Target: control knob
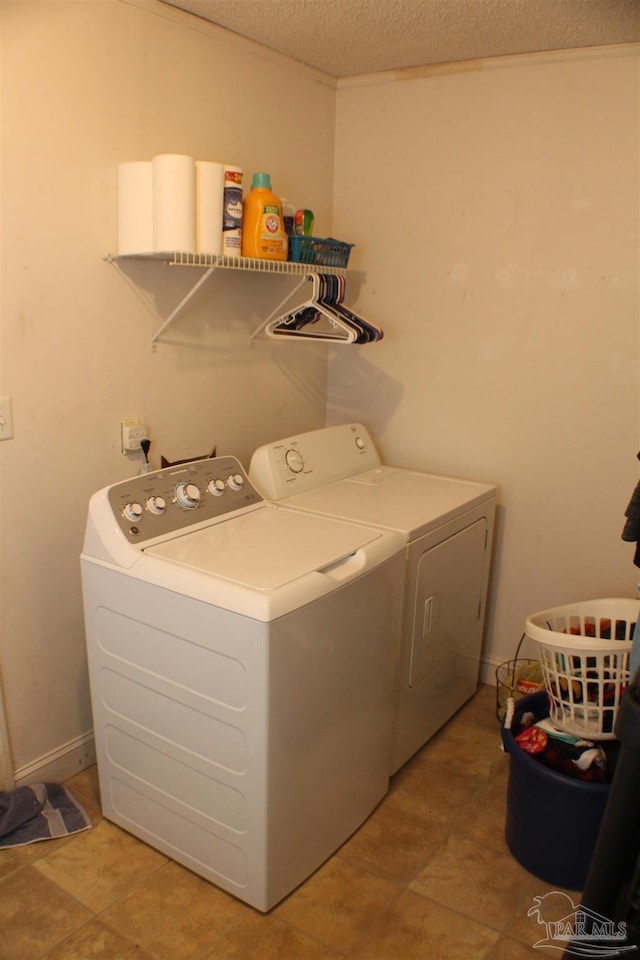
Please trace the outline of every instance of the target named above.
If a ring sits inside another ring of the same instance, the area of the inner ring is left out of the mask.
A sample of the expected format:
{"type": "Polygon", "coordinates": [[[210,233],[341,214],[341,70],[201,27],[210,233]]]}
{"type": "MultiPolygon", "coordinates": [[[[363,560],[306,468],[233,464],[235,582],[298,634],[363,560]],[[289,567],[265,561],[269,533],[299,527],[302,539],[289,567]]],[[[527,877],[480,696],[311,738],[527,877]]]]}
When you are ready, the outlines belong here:
{"type": "Polygon", "coordinates": [[[141,518],[143,511],[141,504],[136,502],[128,502],[124,508],[124,514],[127,519],[135,523],[141,518]]]}
{"type": "Polygon", "coordinates": [[[285,455],[285,462],[290,471],[294,473],[299,473],[303,470],[304,464],[302,456],[298,450],[292,449],[288,449],[285,455]]]}
{"type": "Polygon", "coordinates": [[[165,512],[166,506],[166,502],[164,498],[160,496],[152,496],[147,499],[147,509],[152,513],[156,515],[161,515],[165,512]]]}
{"type": "Polygon", "coordinates": [[[195,484],[185,481],[178,483],[175,489],[176,502],[182,507],[186,509],[192,509],[198,506],[200,502],[200,490],[195,484]]]}
{"type": "Polygon", "coordinates": [[[207,488],[210,493],[215,496],[221,496],[224,494],[225,486],[224,481],[220,479],[212,479],[208,484],[207,488]]]}
{"type": "Polygon", "coordinates": [[[238,473],[230,475],[228,479],[228,484],[229,488],[235,491],[241,490],[244,484],[244,479],[242,475],[238,473]]]}

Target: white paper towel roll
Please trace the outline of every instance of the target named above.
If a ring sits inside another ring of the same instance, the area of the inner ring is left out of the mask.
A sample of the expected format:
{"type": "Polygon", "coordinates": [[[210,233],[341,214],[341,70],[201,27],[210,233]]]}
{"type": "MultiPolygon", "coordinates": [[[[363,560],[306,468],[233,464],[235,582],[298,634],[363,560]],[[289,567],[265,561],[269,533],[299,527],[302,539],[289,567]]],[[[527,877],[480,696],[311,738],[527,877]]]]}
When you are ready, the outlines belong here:
{"type": "Polygon", "coordinates": [[[154,251],[153,230],[153,206],[152,165],[151,161],[135,161],[118,164],[118,244],[117,249],[119,255],[150,253],[154,251]]]}
{"type": "Polygon", "coordinates": [[[196,185],[195,160],[189,156],[178,154],[162,154],[154,157],[152,161],[153,175],[153,229],[154,251],[159,252],[193,252],[196,247],[196,185]]]}
{"type": "Polygon", "coordinates": [[[196,161],[196,252],[218,255],[222,253],[222,231],[224,187],[224,164],[210,161],[196,161]]]}

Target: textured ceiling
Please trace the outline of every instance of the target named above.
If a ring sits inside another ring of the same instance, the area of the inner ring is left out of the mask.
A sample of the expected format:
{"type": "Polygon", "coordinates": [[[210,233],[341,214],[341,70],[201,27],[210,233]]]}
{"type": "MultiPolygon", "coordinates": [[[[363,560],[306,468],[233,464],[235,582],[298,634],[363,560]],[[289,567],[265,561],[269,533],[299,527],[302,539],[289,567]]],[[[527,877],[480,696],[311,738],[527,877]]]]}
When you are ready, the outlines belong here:
{"type": "Polygon", "coordinates": [[[423,65],[524,53],[633,42],[640,40],[640,0],[161,0],[336,77],[343,77],[423,65]]]}

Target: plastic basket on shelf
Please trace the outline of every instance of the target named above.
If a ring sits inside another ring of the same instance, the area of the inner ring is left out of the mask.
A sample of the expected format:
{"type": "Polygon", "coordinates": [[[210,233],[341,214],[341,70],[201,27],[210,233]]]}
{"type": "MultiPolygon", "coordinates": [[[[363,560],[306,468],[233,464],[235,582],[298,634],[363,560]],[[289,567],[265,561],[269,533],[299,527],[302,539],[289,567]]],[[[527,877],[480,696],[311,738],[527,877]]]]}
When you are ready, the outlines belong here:
{"type": "Polygon", "coordinates": [[[618,708],[629,678],[629,658],[636,622],[640,613],[640,600],[626,599],[600,599],[557,607],[536,613],[526,619],[525,634],[537,643],[545,686],[550,702],[550,718],[560,728],[574,735],[591,739],[615,739],[614,726],[618,708]]]}
{"type": "Polygon", "coordinates": [[[289,238],[289,259],[294,262],[308,263],[323,266],[346,268],[348,263],[351,250],[354,245],[330,238],[321,238],[304,235],[293,235],[289,238]]]}

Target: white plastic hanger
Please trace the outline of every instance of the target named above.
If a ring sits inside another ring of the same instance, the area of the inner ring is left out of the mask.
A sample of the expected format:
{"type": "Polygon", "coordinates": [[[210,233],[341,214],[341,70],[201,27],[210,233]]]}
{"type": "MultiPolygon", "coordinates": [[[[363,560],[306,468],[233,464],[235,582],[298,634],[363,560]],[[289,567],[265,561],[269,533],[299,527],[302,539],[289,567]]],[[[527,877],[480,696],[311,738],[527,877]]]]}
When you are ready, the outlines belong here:
{"type": "Polygon", "coordinates": [[[366,343],[382,339],[383,332],[342,304],[345,288],[344,279],[337,275],[310,271],[273,311],[254,333],[252,339],[262,333],[271,338],[304,338],[329,342],[354,343],[366,343]],[[306,282],[312,284],[312,295],[292,309],[282,312],[283,308],[306,282]]]}

